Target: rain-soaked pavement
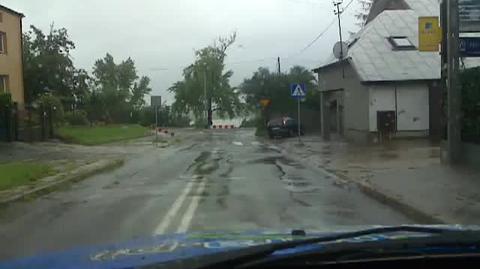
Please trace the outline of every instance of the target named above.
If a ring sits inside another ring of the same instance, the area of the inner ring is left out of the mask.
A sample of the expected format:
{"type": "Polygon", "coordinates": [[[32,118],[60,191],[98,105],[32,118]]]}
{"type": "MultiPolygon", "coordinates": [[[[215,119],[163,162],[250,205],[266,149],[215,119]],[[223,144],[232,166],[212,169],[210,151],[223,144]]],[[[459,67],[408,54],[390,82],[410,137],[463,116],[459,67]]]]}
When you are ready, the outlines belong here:
{"type": "Polygon", "coordinates": [[[218,130],[196,135],[178,145],[167,148],[156,148],[147,143],[140,144],[127,158],[125,166],[109,173],[101,174],[37,199],[16,204],[0,210],[0,260],[77,247],[126,241],[136,238],[166,233],[213,230],[236,231],[263,229],[281,229],[332,230],[353,225],[390,225],[412,223],[405,216],[365,196],[353,186],[338,183],[320,168],[314,168],[296,161],[288,156],[283,156],[280,149],[267,141],[255,138],[252,130],[218,130]]]}

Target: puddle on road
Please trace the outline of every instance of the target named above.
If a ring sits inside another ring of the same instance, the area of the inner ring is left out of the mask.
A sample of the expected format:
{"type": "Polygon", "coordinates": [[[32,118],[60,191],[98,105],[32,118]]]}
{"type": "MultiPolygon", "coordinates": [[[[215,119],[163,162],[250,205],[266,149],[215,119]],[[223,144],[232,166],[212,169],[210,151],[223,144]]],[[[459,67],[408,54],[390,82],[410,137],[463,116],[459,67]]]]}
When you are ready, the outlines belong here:
{"type": "Polygon", "coordinates": [[[180,152],[189,151],[196,147],[198,144],[192,144],[192,145],[182,148],[179,150],[180,152]]]}
{"type": "Polygon", "coordinates": [[[303,166],[299,164],[299,163],[292,160],[288,159],[283,156],[269,156],[271,157],[266,157],[253,160],[247,162],[247,164],[255,164],[260,163],[267,164],[271,164],[276,165],[274,164],[280,163],[287,166],[298,168],[303,168],[303,166]]]}
{"type": "Polygon", "coordinates": [[[289,195],[291,200],[300,205],[304,207],[310,207],[313,206],[309,203],[298,198],[297,199],[291,191],[289,195]]]}
{"type": "Polygon", "coordinates": [[[380,157],[384,159],[390,160],[395,159],[399,157],[398,154],[390,152],[383,152],[379,154],[379,158],[380,157]]]}
{"type": "Polygon", "coordinates": [[[269,153],[273,152],[278,153],[282,153],[281,149],[275,146],[268,145],[262,144],[263,145],[259,145],[255,151],[257,153],[269,153]]]}
{"type": "Polygon", "coordinates": [[[207,151],[203,151],[194,161],[194,163],[205,162],[212,154],[212,152],[207,151]]]}
{"type": "Polygon", "coordinates": [[[216,157],[212,158],[213,154],[209,151],[204,151],[200,153],[200,154],[187,169],[186,172],[188,172],[194,168],[194,174],[199,175],[208,175],[212,173],[217,170],[218,170],[220,160],[222,160],[222,152],[215,152],[216,157]]]}
{"type": "Polygon", "coordinates": [[[311,181],[298,176],[289,176],[287,175],[282,178],[281,179],[285,189],[293,193],[305,193],[314,192],[319,188],[312,185],[311,181]]]}

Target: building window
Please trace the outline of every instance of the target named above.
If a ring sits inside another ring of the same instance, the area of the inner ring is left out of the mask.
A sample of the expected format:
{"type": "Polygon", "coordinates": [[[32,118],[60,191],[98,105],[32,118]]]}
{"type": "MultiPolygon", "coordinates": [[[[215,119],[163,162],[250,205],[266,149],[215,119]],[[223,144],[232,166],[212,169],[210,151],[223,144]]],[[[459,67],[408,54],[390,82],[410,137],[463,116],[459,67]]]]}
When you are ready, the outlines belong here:
{"type": "Polygon", "coordinates": [[[4,75],[0,75],[0,93],[7,93],[9,92],[8,87],[8,76],[4,75]]]}
{"type": "Polygon", "coordinates": [[[0,11],[0,23],[4,22],[3,21],[3,15],[0,11]]]}
{"type": "Polygon", "coordinates": [[[395,36],[393,37],[389,37],[388,40],[395,50],[415,50],[416,48],[408,38],[409,37],[401,36],[395,36]]]}
{"type": "Polygon", "coordinates": [[[6,48],[6,33],[2,32],[0,32],[0,54],[6,54],[7,49],[6,48]]]}

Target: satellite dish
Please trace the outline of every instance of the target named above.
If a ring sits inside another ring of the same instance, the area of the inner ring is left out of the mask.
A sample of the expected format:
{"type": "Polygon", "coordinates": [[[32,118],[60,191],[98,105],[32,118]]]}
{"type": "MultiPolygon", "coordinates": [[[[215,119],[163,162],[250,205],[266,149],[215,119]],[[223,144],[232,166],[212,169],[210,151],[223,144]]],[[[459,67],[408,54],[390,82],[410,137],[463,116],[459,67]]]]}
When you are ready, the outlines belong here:
{"type": "Polygon", "coordinates": [[[340,59],[344,58],[347,54],[348,56],[348,45],[344,42],[337,42],[334,46],[333,51],[333,55],[334,53],[335,58],[340,59]],[[343,51],[343,55],[342,53],[343,51]]]}

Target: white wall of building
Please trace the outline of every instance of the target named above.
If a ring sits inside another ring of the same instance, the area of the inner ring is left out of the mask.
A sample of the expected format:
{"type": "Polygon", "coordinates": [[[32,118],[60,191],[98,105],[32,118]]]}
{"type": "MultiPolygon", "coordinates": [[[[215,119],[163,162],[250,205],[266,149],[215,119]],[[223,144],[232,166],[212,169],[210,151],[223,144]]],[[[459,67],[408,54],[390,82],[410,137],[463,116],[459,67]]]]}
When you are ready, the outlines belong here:
{"type": "Polygon", "coordinates": [[[397,126],[399,131],[425,131],[429,130],[429,90],[427,85],[415,84],[417,85],[405,85],[397,86],[397,126]]]}
{"type": "Polygon", "coordinates": [[[429,91],[428,86],[424,83],[404,83],[395,85],[397,84],[374,85],[369,88],[369,129],[372,133],[377,131],[377,111],[396,111],[397,119],[397,127],[399,132],[406,131],[429,131],[429,91]]]}

